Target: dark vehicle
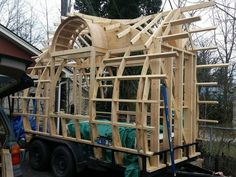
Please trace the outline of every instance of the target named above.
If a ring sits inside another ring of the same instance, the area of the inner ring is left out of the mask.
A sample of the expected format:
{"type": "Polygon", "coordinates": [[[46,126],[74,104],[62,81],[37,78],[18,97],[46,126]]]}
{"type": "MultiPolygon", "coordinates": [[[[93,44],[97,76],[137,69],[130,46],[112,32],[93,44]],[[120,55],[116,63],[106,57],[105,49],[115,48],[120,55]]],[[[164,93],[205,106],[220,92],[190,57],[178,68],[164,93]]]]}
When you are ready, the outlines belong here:
{"type": "MultiPolygon", "coordinates": [[[[14,133],[11,121],[11,118],[4,112],[3,108],[0,107],[0,145],[1,151],[6,150],[10,152],[11,156],[13,172],[14,177],[18,177],[22,176],[22,173],[20,165],[21,161],[20,156],[20,147],[17,142],[17,140],[14,133]]],[[[32,85],[32,80],[24,73],[23,72],[22,76],[16,79],[5,75],[0,75],[0,98],[2,98],[21,90],[22,90],[32,85]]],[[[11,110],[11,106],[9,104],[9,110],[11,110]]],[[[2,163],[6,163],[3,160],[2,163]]],[[[3,169],[2,171],[4,173],[5,173],[3,169]]],[[[4,156],[4,153],[1,155],[4,156]]],[[[4,159],[3,156],[2,159],[4,159]]]]}
{"type": "MultiPolygon", "coordinates": [[[[8,103],[10,99],[9,95],[13,94],[24,89],[29,87],[33,85],[33,80],[29,77],[26,74],[24,68],[23,70],[15,68],[19,62],[17,59],[13,60],[12,58],[10,63],[5,62],[5,64],[1,61],[6,60],[7,62],[6,56],[5,58],[0,55],[1,59],[0,68],[0,97],[1,99],[8,96],[8,103]]],[[[5,152],[9,152],[11,157],[11,162],[13,170],[13,175],[14,177],[18,177],[22,176],[22,173],[20,165],[21,161],[20,156],[20,147],[17,142],[14,131],[12,126],[11,119],[6,113],[2,107],[0,107],[0,150],[5,152]]],[[[4,163],[4,165],[9,166],[9,164],[5,164],[4,155],[4,153],[2,153],[2,166],[4,163]]],[[[14,103],[13,104],[9,104],[9,109],[11,114],[14,103]]],[[[4,176],[6,175],[2,167],[2,172],[4,176]]],[[[28,63],[25,63],[25,67],[31,63],[26,62],[28,63]]]]}
{"type": "MultiPolygon", "coordinates": [[[[0,144],[1,150],[4,149],[9,149],[9,151],[11,154],[13,170],[14,177],[18,177],[22,176],[22,172],[20,166],[20,147],[17,143],[13,130],[11,126],[10,120],[8,116],[5,113],[1,107],[0,110],[0,144]]],[[[3,161],[2,163],[4,163],[3,161]]]]}

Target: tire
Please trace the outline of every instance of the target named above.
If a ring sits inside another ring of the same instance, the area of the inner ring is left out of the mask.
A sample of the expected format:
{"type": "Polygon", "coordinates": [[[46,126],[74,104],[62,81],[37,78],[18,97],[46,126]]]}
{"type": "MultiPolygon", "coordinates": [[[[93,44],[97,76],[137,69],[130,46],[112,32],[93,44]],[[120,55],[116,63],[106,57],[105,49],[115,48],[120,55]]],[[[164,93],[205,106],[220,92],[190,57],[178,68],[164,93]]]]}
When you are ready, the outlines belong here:
{"type": "Polygon", "coordinates": [[[50,165],[50,150],[48,146],[43,141],[39,140],[34,140],[30,143],[29,148],[29,158],[30,166],[34,169],[40,171],[46,170],[49,169],[50,165]]]}
{"type": "Polygon", "coordinates": [[[63,146],[58,146],[53,152],[52,154],[51,163],[52,170],[55,176],[58,177],[73,177],[75,174],[75,164],[74,159],[70,151],[67,147],[63,146]]]}

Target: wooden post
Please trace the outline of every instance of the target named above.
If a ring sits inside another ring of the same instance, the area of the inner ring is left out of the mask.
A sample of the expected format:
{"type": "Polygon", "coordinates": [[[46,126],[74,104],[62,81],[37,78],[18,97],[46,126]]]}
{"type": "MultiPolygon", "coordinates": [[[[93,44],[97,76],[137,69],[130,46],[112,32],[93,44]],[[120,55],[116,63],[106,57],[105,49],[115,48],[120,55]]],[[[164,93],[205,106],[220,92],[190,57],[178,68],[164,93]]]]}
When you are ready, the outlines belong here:
{"type": "Polygon", "coordinates": [[[55,57],[52,57],[51,59],[50,72],[50,76],[52,81],[50,85],[50,92],[49,96],[50,96],[49,108],[49,117],[50,121],[49,119],[50,127],[50,133],[51,135],[55,135],[56,133],[56,127],[55,120],[54,118],[50,116],[50,114],[53,114],[55,109],[55,87],[54,87],[56,84],[57,80],[55,80],[55,57]]]}
{"type": "MultiPolygon", "coordinates": [[[[154,152],[158,152],[160,149],[159,133],[160,131],[160,102],[156,103],[158,104],[152,104],[151,107],[151,126],[155,127],[151,135],[151,151],[154,152]]],[[[151,100],[155,100],[159,101],[160,99],[160,79],[155,79],[151,81],[151,100]]],[[[150,65],[152,74],[160,74],[161,72],[161,61],[154,60],[150,62],[150,65]]],[[[161,39],[157,39],[157,40],[153,46],[154,48],[149,51],[150,53],[154,51],[158,53],[161,53],[161,45],[162,41],[161,39]]],[[[150,158],[150,166],[153,166],[158,168],[160,163],[159,160],[159,156],[155,156],[150,158]]]]}
{"type": "MultiPolygon", "coordinates": [[[[192,129],[194,125],[193,126],[193,121],[195,118],[193,114],[194,109],[193,104],[194,106],[194,97],[195,85],[193,88],[193,84],[194,80],[193,79],[195,70],[193,65],[194,61],[195,58],[192,56],[187,56],[189,57],[184,59],[185,63],[184,78],[184,106],[188,107],[186,108],[185,108],[183,113],[184,117],[184,131],[186,132],[185,137],[186,135],[186,144],[190,144],[194,142],[192,129]]],[[[192,147],[190,147],[189,150],[190,156],[193,154],[192,147]]]]}
{"type": "MultiPolygon", "coordinates": [[[[174,89],[175,96],[176,108],[175,112],[174,125],[174,146],[182,146],[183,137],[182,133],[183,123],[182,119],[183,117],[183,68],[184,58],[184,54],[182,51],[176,59],[175,81],[175,91],[174,89]]],[[[182,158],[182,151],[181,149],[177,149],[175,152],[175,158],[180,159],[182,158]]]]}

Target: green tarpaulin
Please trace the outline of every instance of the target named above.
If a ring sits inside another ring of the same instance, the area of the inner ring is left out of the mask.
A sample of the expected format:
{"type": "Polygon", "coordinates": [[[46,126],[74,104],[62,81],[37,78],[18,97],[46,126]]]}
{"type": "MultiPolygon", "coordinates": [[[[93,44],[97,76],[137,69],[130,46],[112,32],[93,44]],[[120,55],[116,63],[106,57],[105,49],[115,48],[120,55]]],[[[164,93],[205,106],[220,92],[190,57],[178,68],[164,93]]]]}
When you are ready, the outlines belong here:
{"type": "MultiPolygon", "coordinates": [[[[139,177],[140,175],[140,170],[138,162],[138,156],[130,154],[125,154],[124,159],[125,173],[125,177],[139,177]]],[[[134,148],[135,144],[136,131],[133,128],[119,127],[119,131],[121,139],[122,145],[124,147],[130,148],[134,148]]],[[[100,137],[105,137],[108,139],[112,139],[112,129],[111,125],[105,124],[99,124],[97,125],[98,131],[98,133],[100,137]]],[[[79,123],[80,125],[81,138],[88,140],[90,139],[90,126],[88,122],[86,121],[82,121],[79,123]]],[[[75,137],[75,130],[74,123],[75,122],[71,121],[68,124],[68,128],[70,135],[75,137]]],[[[104,154],[106,162],[107,161],[111,161],[112,156],[111,155],[111,151],[109,150],[104,150],[104,154]]]]}

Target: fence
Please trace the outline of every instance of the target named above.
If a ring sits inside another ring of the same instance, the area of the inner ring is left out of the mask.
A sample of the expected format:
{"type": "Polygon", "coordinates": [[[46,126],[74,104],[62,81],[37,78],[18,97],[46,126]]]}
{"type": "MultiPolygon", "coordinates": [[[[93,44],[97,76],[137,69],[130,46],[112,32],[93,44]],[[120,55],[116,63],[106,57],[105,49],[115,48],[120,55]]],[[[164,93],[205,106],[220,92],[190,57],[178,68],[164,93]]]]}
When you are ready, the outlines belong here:
{"type": "Polygon", "coordinates": [[[223,171],[225,175],[230,175],[236,177],[236,170],[235,166],[236,162],[236,129],[234,128],[229,128],[212,126],[208,126],[202,125],[199,130],[199,136],[200,138],[205,140],[200,143],[200,148],[202,152],[204,159],[204,164],[203,164],[205,168],[215,171],[223,171]]]}

